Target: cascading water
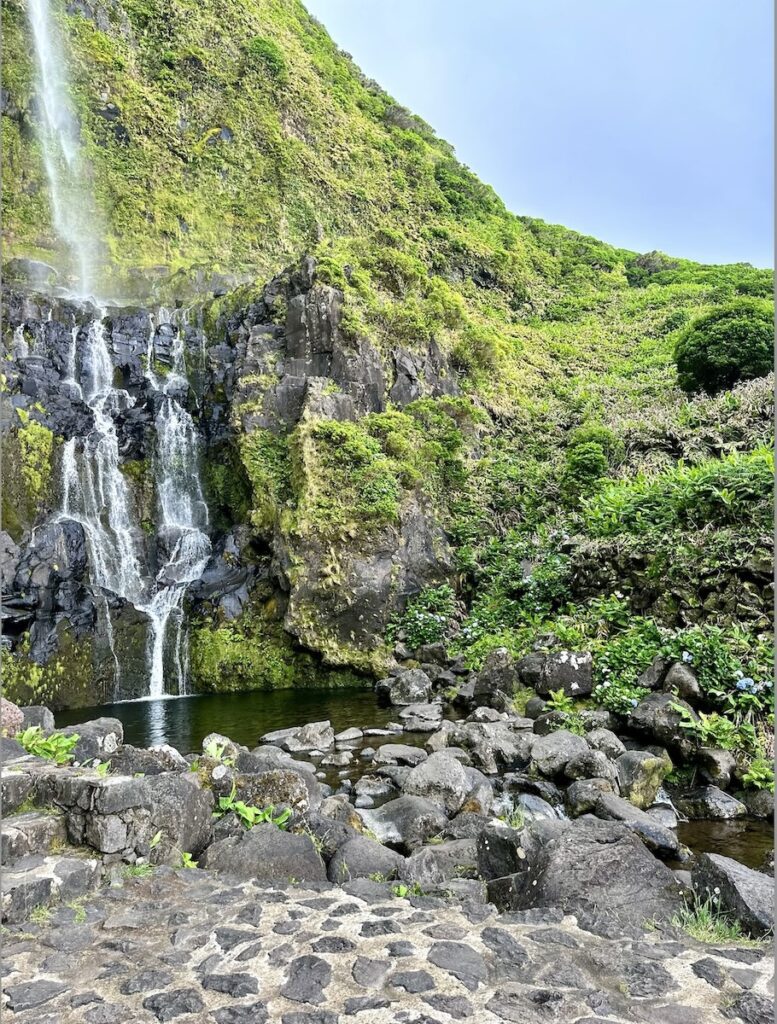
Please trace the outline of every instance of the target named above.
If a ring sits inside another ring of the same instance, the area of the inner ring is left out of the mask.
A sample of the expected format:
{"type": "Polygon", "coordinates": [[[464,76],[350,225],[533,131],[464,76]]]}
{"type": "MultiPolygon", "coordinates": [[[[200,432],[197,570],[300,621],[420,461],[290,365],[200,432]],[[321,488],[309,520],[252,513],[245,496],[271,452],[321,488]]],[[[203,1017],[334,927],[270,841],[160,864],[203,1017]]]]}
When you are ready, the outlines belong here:
{"type": "MultiPolygon", "coordinates": [[[[148,617],[147,668],[147,696],[185,693],[187,668],[183,607],[186,587],[201,575],[212,551],[207,534],[208,516],[198,473],[198,440],[196,428],[183,403],[188,390],[181,332],[166,311],[159,311],[157,329],[166,325],[172,338],[172,365],[168,372],[156,371],[155,333],[152,329],[148,344],[145,398],[154,410],[155,442],[153,460],[158,519],[156,537],[157,575],[146,572],[146,543],[136,518],[131,488],[122,471],[118,422],[140,399],[114,383],[114,366],[104,322],[105,309],[90,318],[87,329],[74,328],[62,388],[75,401],[86,403],[94,420],[87,436],[69,438],[62,447],[62,501],[59,518],[78,521],[84,529],[92,588],[97,603],[100,632],[107,640],[114,663],[114,700],[124,697],[121,666],[115,647],[111,613],[119,598],[148,617]]],[[[94,288],[98,234],[80,148],[78,123],[68,103],[68,79],[58,27],[48,0],[26,0],[37,65],[38,129],[49,188],[53,226],[69,252],[79,297],[89,296],[94,288]]],[[[28,353],[23,324],[14,333],[14,352],[23,359],[28,353]]]]}
{"type": "MultiPolygon", "coordinates": [[[[160,547],[167,552],[167,558],[157,574],[158,589],[144,609],[151,619],[150,650],[150,698],[164,694],[164,653],[170,651],[180,692],[185,692],[187,670],[183,628],[182,602],[187,585],[200,577],[210,556],[211,546],[207,535],[208,515],[198,473],[198,438],[192,419],[180,401],[188,389],[181,332],[175,327],[172,344],[172,367],[162,379],[153,369],[156,363],[153,331],[149,340],[146,377],[161,398],[155,421],[156,430],[155,475],[159,515],[158,536],[160,547]]],[[[166,312],[160,310],[159,323],[165,323],[166,312]]]]}
{"type": "MultiPolygon", "coordinates": [[[[102,627],[112,651],[116,669],[114,679],[115,698],[122,697],[121,668],[113,646],[109,597],[114,594],[148,616],[147,670],[149,698],[185,693],[187,669],[183,608],[186,586],[201,576],[212,548],[207,534],[208,516],[198,471],[198,437],[192,418],[180,402],[188,389],[180,330],[172,328],[172,368],[164,375],[155,372],[154,329],[148,343],[146,378],[157,410],[154,422],[156,446],[153,459],[158,516],[156,535],[161,564],[154,580],[142,572],[140,529],[133,521],[131,492],[121,466],[115,418],[135,405],[135,400],[126,390],[113,386],[114,373],[101,312],[90,324],[85,334],[74,328],[65,383],[76,390],[94,414],[94,425],[87,438],[68,440],[62,448],[62,518],[78,521],[84,529],[89,555],[91,581],[97,595],[102,627]],[[77,352],[78,339],[84,341],[77,352]]],[[[167,313],[160,313],[160,322],[168,323],[167,313]]]]}
{"type": "Polygon", "coordinates": [[[85,183],[87,178],[81,157],[78,123],[68,103],[69,90],[68,79],[59,32],[48,0],[27,0],[27,12],[32,34],[37,68],[38,130],[49,189],[53,227],[68,249],[73,263],[72,269],[77,275],[77,290],[80,295],[89,295],[93,286],[93,276],[98,246],[93,228],[95,217],[91,197],[85,183]]]}

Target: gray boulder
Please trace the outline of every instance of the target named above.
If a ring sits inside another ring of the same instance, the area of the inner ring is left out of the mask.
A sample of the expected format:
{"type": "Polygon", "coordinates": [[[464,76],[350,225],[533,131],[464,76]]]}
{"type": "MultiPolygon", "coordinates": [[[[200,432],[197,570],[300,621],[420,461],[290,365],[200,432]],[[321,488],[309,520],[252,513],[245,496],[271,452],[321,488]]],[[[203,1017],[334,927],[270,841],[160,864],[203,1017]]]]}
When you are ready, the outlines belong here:
{"type": "Polygon", "coordinates": [[[241,835],[220,840],[207,848],[200,861],[200,866],[214,871],[226,873],[244,880],[254,880],[284,884],[294,880],[303,882],[327,881],[325,866],[312,841],[308,836],[288,833],[271,824],[258,824],[241,835]]]}
{"type": "Polygon", "coordinates": [[[602,751],[610,760],[615,760],[627,751],[624,745],[617,735],[607,728],[596,728],[587,732],[586,739],[590,746],[595,750],[602,751]]]}
{"type": "Polygon", "coordinates": [[[731,783],[737,767],[736,759],[731,751],[707,747],[703,747],[698,750],[697,759],[701,776],[706,781],[725,790],[731,783]]]}
{"type": "Polygon", "coordinates": [[[598,778],[604,778],[609,779],[615,784],[617,780],[617,771],[613,764],[602,751],[589,749],[574,756],[566,765],[563,770],[564,776],[571,780],[598,778]]]}
{"type": "Polygon", "coordinates": [[[23,719],[22,729],[38,726],[45,733],[49,733],[55,729],[55,721],[53,713],[46,706],[34,705],[21,708],[23,719]]]}
{"type": "Polygon", "coordinates": [[[705,786],[675,797],[674,802],[677,810],[691,820],[702,819],[728,820],[745,816],[748,812],[745,804],[714,786],[705,786]]]}
{"type": "Polygon", "coordinates": [[[376,686],[376,692],[380,703],[394,705],[407,705],[427,703],[432,692],[432,682],[428,675],[421,669],[407,669],[394,676],[379,680],[376,686]]]}
{"type": "Polygon", "coordinates": [[[643,810],[641,810],[628,801],[613,794],[601,793],[594,806],[594,813],[601,819],[622,822],[641,838],[645,845],[657,855],[666,858],[674,857],[679,853],[680,845],[675,833],[662,825],[643,810]]]}
{"type": "Polygon", "coordinates": [[[653,660],[650,666],[640,674],[637,680],[637,685],[649,690],[655,690],[659,689],[671,662],[662,655],[657,655],[653,660]]]}
{"type": "Polygon", "coordinates": [[[599,798],[603,793],[614,794],[613,784],[609,779],[593,778],[573,782],[566,790],[564,798],[567,812],[570,817],[575,818],[593,811],[599,798]]]}
{"type": "Polygon", "coordinates": [[[692,719],[698,721],[698,716],[688,704],[670,694],[662,693],[651,693],[639,702],[628,716],[627,721],[629,730],[671,749],[677,749],[683,757],[689,757],[694,749],[694,743],[688,736],[687,730],[682,729],[683,716],[676,710],[675,705],[680,705],[692,719]]]}
{"type": "Polygon", "coordinates": [[[427,753],[420,747],[404,744],[384,743],[374,754],[372,760],[375,765],[403,765],[411,767],[416,766],[427,759],[427,753]]]}
{"type": "Polygon", "coordinates": [[[98,719],[63,728],[60,732],[67,736],[78,735],[78,741],[73,749],[73,758],[75,763],[82,763],[97,759],[104,760],[117,751],[123,742],[123,724],[117,719],[104,717],[98,719]]]}
{"type": "Polygon", "coordinates": [[[563,774],[568,763],[580,755],[587,753],[590,749],[585,739],[566,730],[562,729],[536,738],[531,751],[531,759],[536,770],[546,777],[552,777],[563,774]]]}
{"type": "Polygon", "coordinates": [[[499,648],[489,653],[475,679],[473,695],[475,700],[481,702],[489,702],[498,692],[511,696],[520,685],[519,672],[514,658],[506,648],[499,648]]]}
{"type": "Polygon", "coordinates": [[[196,776],[190,773],[175,774],[160,774],[147,778],[146,782],[151,794],[151,831],[162,831],[161,841],[152,854],[157,863],[179,861],[181,853],[186,852],[197,857],[210,841],[212,829],[212,815],[214,800],[212,792],[201,787],[196,776]]]}
{"type": "Polygon", "coordinates": [[[374,876],[382,876],[378,880],[388,880],[398,877],[405,860],[400,854],[365,836],[355,836],[339,847],[330,861],[327,872],[329,880],[336,883],[342,883],[355,878],[370,878],[374,876]]]}
{"type": "Polygon", "coordinates": [[[462,807],[470,787],[466,770],[457,759],[442,751],[429,755],[425,761],[411,770],[402,788],[406,795],[419,796],[439,805],[449,817],[455,815],[462,807]]]}
{"type": "Polygon", "coordinates": [[[645,750],[628,750],[616,760],[616,766],[621,794],[637,807],[644,810],[653,804],[665,778],[672,767],[671,761],[657,756],[645,750]]]}
{"type": "Polygon", "coordinates": [[[588,652],[579,652],[561,651],[546,655],[539,678],[534,687],[539,696],[549,696],[551,692],[562,690],[568,697],[580,697],[588,695],[593,691],[593,664],[592,655],[588,652]]]}
{"type": "Polygon", "coordinates": [[[416,704],[408,705],[401,710],[398,716],[403,726],[405,732],[433,732],[439,728],[442,721],[443,710],[441,704],[430,704],[416,704]]]}
{"type": "Polygon", "coordinates": [[[424,847],[412,853],[403,864],[401,870],[401,877],[405,880],[419,884],[423,888],[433,888],[449,880],[477,876],[477,844],[475,839],[465,838],[424,847]]]}
{"type": "Polygon", "coordinates": [[[765,874],[747,867],[732,859],[721,855],[704,853],[698,857],[692,871],[692,885],[697,896],[704,900],[711,898],[723,910],[731,913],[752,936],[761,936],[772,931],[774,924],[774,881],[765,874]]]}
{"type": "Polygon", "coordinates": [[[538,822],[530,824],[519,834],[522,856],[516,857],[517,869],[510,875],[490,881],[488,887],[489,900],[501,910],[524,910],[536,908],[558,908],[577,917],[587,929],[599,932],[639,934],[648,921],[668,922],[682,906],[680,887],[671,871],[651,854],[640,839],[623,823],[585,818],[570,822],[538,822]]]}
{"type": "Polygon", "coordinates": [[[695,672],[691,667],[683,662],[679,661],[672,664],[665,677],[663,683],[664,691],[676,691],[681,699],[691,702],[695,702],[701,699],[703,694],[695,672]]]}
{"type": "Polygon", "coordinates": [[[325,751],[334,745],[335,739],[334,731],[329,721],[322,721],[307,724],[282,740],[281,747],[291,753],[305,752],[313,750],[325,751]]]}
{"type": "Polygon", "coordinates": [[[370,829],[380,842],[395,844],[410,852],[421,846],[433,836],[438,835],[449,822],[440,805],[419,796],[403,795],[397,799],[392,800],[375,810],[363,810],[359,812],[365,826],[370,829]]]}

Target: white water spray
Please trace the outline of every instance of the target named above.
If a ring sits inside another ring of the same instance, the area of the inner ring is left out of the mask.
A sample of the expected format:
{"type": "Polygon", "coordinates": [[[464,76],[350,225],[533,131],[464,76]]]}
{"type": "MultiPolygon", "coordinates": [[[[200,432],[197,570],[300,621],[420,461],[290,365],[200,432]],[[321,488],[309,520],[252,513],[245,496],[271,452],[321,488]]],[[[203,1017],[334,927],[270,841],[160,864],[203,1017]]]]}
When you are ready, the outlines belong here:
{"type": "MultiPolygon", "coordinates": [[[[157,591],[145,608],[152,624],[149,642],[150,683],[149,698],[160,697],[164,692],[164,656],[166,650],[170,652],[180,693],[185,692],[187,669],[182,603],[187,585],[200,577],[210,556],[211,546],[207,533],[208,515],[198,472],[198,439],[192,418],[180,402],[188,388],[180,327],[174,329],[171,370],[161,379],[155,371],[154,333],[149,339],[146,376],[152,386],[162,397],[156,417],[156,448],[154,465],[159,515],[157,530],[160,545],[167,553],[167,559],[157,574],[157,591]]],[[[166,311],[160,310],[159,323],[170,323],[170,318],[166,311]]]]}
{"type": "Polygon", "coordinates": [[[53,227],[69,251],[78,280],[77,288],[80,296],[91,294],[97,251],[96,237],[91,228],[94,222],[93,204],[85,183],[86,177],[80,152],[78,124],[67,100],[70,92],[59,31],[51,11],[49,0],[27,0],[27,11],[33,39],[37,69],[38,126],[44,165],[49,185],[53,227]]]}

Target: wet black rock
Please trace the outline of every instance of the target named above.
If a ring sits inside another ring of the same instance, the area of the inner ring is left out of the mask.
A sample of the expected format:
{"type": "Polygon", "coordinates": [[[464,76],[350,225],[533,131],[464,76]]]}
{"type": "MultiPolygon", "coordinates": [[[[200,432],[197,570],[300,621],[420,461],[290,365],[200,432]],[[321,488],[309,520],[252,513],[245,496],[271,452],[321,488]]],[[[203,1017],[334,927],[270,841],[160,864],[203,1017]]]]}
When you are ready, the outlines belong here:
{"type": "Polygon", "coordinates": [[[699,856],[692,870],[692,882],[694,890],[701,899],[712,899],[723,910],[734,916],[750,934],[757,936],[764,935],[774,928],[774,881],[762,872],[756,871],[722,855],[705,853],[699,856]]]}

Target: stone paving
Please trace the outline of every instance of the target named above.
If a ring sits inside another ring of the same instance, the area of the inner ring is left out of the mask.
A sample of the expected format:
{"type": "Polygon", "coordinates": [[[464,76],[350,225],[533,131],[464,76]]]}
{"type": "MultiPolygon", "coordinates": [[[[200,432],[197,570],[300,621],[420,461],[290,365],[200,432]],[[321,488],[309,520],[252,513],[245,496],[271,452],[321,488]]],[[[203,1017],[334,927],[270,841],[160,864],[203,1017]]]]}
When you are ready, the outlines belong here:
{"type": "Polygon", "coordinates": [[[181,1024],[333,1024],[353,1020],[363,1024],[446,1024],[452,1020],[483,1024],[626,1024],[723,1024],[728,1021],[762,1024],[772,1021],[772,967],[769,947],[706,948],[672,929],[646,931],[640,937],[609,939],[579,929],[574,918],[549,910],[500,915],[489,905],[396,895],[389,884],[360,880],[339,887],[326,884],[281,889],[231,881],[228,876],[159,867],[150,877],[132,878],[4,929],[3,1019],[16,1024],[126,1024],[175,1020],[181,1024]]]}

